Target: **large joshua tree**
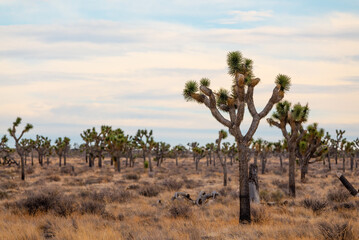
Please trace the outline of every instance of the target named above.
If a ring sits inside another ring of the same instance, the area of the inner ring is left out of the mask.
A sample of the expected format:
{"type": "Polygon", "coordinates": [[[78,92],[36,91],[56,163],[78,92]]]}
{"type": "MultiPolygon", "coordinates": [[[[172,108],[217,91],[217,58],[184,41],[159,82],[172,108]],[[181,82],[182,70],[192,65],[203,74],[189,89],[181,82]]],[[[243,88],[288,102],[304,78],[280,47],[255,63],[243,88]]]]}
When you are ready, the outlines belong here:
{"type": "Polygon", "coordinates": [[[248,155],[250,142],[257,129],[261,119],[265,117],[276,103],[283,99],[285,91],[289,90],[290,84],[290,79],[288,76],[279,74],[275,81],[276,85],[273,90],[272,95],[262,111],[258,112],[254,104],[253,97],[254,89],[261,79],[255,77],[253,73],[253,64],[252,60],[243,57],[239,51],[229,52],[227,56],[228,72],[233,78],[233,82],[230,91],[222,88],[217,91],[210,89],[210,80],[206,78],[201,79],[199,84],[195,81],[190,81],[186,82],[183,94],[185,100],[189,101],[193,100],[204,105],[208,108],[215,119],[223,125],[227,127],[230,134],[235,138],[239,154],[240,186],[240,214],[239,218],[240,222],[250,222],[251,218],[250,213],[249,183],[248,178],[248,164],[249,160],[248,155]],[[251,125],[245,134],[240,128],[243,121],[246,105],[252,118],[251,125]],[[228,114],[229,118],[222,115],[221,111],[228,114]]]}
{"type": "Polygon", "coordinates": [[[14,138],[16,150],[20,157],[21,175],[21,180],[25,180],[25,163],[26,149],[24,149],[21,145],[20,141],[24,134],[29,131],[33,128],[33,125],[27,123],[25,127],[22,131],[19,136],[16,136],[16,128],[21,124],[21,120],[23,120],[19,117],[18,116],[12,126],[13,127],[8,129],[9,134],[14,138]]]}
{"type": "Polygon", "coordinates": [[[276,104],[276,111],[272,115],[272,117],[267,119],[268,123],[272,126],[278,127],[281,130],[284,137],[286,139],[289,156],[289,194],[295,198],[295,175],[296,153],[297,147],[305,132],[301,131],[303,127],[302,128],[302,123],[306,122],[308,117],[309,111],[308,105],[303,106],[300,104],[295,104],[291,109],[291,105],[288,101],[284,101],[276,104]],[[290,132],[287,131],[287,124],[290,128],[290,132]]]}

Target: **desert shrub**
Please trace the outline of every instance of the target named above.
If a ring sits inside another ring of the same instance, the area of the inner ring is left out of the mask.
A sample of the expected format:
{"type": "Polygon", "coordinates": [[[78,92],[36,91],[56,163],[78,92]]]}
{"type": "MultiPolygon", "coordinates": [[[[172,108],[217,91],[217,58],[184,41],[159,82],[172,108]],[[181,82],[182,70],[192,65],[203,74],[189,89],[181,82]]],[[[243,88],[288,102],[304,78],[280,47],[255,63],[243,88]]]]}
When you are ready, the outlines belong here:
{"type": "Polygon", "coordinates": [[[124,178],[128,180],[139,180],[140,179],[140,175],[132,173],[133,174],[128,174],[124,175],[124,178]]]}
{"type": "Polygon", "coordinates": [[[275,191],[271,193],[271,200],[277,203],[278,203],[283,199],[284,195],[282,191],[278,189],[278,190],[275,191]]]}
{"type": "Polygon", "coordinates": [[[179,218],[180,217],[185,218],[189,218],[190,217],[192,213],[191,209],[189,205],[183,202],[176,202],[178,201],[174,202],[173,203],[170,207],[169,210],[170,215],[175,218],[179,218]]]}
{"type": "Polygon", "coordinates": [[[230,194],[233,192],[231,191],[233,191],[231,187],[224,187],[222,188],[218,191],[221,196],[225,197],[230,194]]]}
{"type": "Polygon", "coordinates": [[[255,204],[252,204],[251,207],[251,213],[252,221],[256,223],[262,223],[269,219],[269,215],[267,213],[265,209],[265,207],[255,204]]]}
{"type": "Polygon", "coordinates": [[[53,207],[53,209],[56,215],[62,216],[65,217],[70,215],[74,212],[75,212],[78,206],[74,199],[74,198],[68,196],[64,196],[60,198],[59,198],[56,203],[53,207]]]}
{"type": "Polygon", "coordinates": [[[318,199],[307,198],[302,201],[302,205],[306,208],[312,209],[312,211],[316,213],[321,211],[325,209],[326,208],[328,204],[327,201],[318,199]]]}
{"type": "Polygon", "coordinates": [[[130,190],[135,190],[140,188],[141,187],[137,184],[132,184],[128,186],[127,189],[130,190]]]}
{"type": "Polygon", "coordinates": [[[327,199],[330,201],[339,202],[343,202],[347,201],[350,197],[351,196],[349,192],[345,189],[341,188],[334,188],[336,189],[331,189],[327,195],[327,199]]]}
{"type": "Polygon", "coordinates": [[[46,179],[50,181],[54,181],[57,182],[61,181],[61,178],[57,175],[53,175],[46,178],[46,179]]]}
{"type": "Polygon", "coordinates": [[[336,204],[333,208],[334,210],[345,209],[356,209],[356,204],[350,202],[346,202],[344,203],[336,204]]]}
{"type": "Polygon", "coordinates": [[[183,184],[184,183],[171,178],[167,179],[166,179],[161,182],[161,183],[166,189],[170,190],[177,191],[182,187],[183,184]]]}
{"type": "Polygon", "coordinates": [[[26,169],[26,174],[30,174],[29,175],[34,173],[34,168],[31,166],[27,166],[26,169]]]}
{"type": "Polygon", "coordinates": [[[55,189],[43,189],[38,192],[31,193],[24,199],[22,199],[15,203],[16,207],[25,210],[29,215],[34,215],[40,212],[46,212],[53,211],[57,215],[63,216],[67,216],[74,212],[76,208],[76,203],[74,199],[63,195],[55,189]]]}
{"type": "Polygon", "coordinates": [[[150,197],[157,196],[159,194],[160,190],[158,186],[154,185],[144,185],[146,186],[142,186],[139,190],[139,194],[144,196],[146,197],[150,197]]]}
{"type": "Polygon", "coordinates": [[[18,186],[15,182],[9,181],[5,181],[0,184],[0,189],[8,190],[9,189],[14,189],[18,187],[18,186]]]}
{"type": "Polygon", "coordinates": [[[276,186],[280,189],[284,191],[286,191],[288,188],[288,183],[284,181],[278,180],[280,179],[276,179],[272,181],[272,184],[276,186]]]}
{"type": "Polygon", "coordinates": [[[102,190],[90,192],[86,191],[82,193],[82,197],[87,197],[91,199],[96,201],[115,202],[126,202],[132,198],[132,194],[130,192],[123,189],[111,188],[103,188],[102,190]]]}
{"type": "Polygon", "coordinates": [[[74,166],[68,165],[61,167],[60,172],[63,174],[72,174],[74,171],[74,166]]]}
{"type": "Polygon", "coordinates": [[[0,200],[8,198],[8,196],[7,192],[3,191],[0,190],[0,200]]]}
{"type": "Polygon", "coordinates": [[[329,240],[338,240],[336,239],[345,240],[354,240],[355,236],[353,232],[352,227],[348,222],[338,222],[330,223],[326,222],[322,222],[318,224],[318,228],[320,232],[324,239],[329,240]]]}
{"type": "Polygon", "coordinates": [[[261,200],[266,201],[264,202],[269,202],[270,200],[270,193],[266,190],[260,190],[259,195],[261,200]]]}
{"type": "Polygon", "coordinates": [[[30,215],[34,215],[39,212],[47,212],[51,210],[57,202],[60,196],[59,192],[54,189],[43,189],[42,191],[31,193],[27,196],[27,198],[21,200],[17,203],[19,207],[20,207],[26,210],[30,215]]]}
{"type": "Polygon", "coordinates": [[[92,200],[89,199],[89,200],[81,202],[80,207],[79,209],[80,213],[85,214],[85,213],[92,214],[96,214],[100,215],[104,214],[105,210],[105,204],[102,202],[100,202],[92,200]]]}
{"type": "Polygon", "coordinates": [[[146,161],[144,163],[144,167],[146,170],[149,166],[149,163],[150,162],[146,161]]]}
{"type": "Polygon", "coordinates": [[[56,229],[55,225],[48,220],[44,223],[45,224],[40,225],[40,229],[42,230],[44,238],[47,239],[54,239],[55,237],[55,227],[56,229]]]}

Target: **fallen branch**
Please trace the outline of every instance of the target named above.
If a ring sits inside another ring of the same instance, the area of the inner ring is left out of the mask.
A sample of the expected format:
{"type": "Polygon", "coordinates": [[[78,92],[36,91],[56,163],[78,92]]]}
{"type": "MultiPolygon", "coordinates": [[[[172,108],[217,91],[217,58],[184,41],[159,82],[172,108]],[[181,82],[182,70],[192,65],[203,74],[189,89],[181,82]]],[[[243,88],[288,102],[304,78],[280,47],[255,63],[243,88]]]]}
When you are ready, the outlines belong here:
{"type": "Polygon", "coordinates": [[[353,186],[346,178],[342,173],[337,172],[337,176],[342,183],[351,194],[352,195],[358,197],[359,197],[359,193],[358,192],[353,186]]]}
{"type": "Polygon", "coordinates": [[[196,200],[193,200],[188,193],[184,192],[176,192],[172,198],[171,199],[171,200],[180,199],[185,199],[190,201],[195,205],[199,206],[204,204],[210,199],[214,199],[221,194],[217,193],[219,192],[214,191],[210,193],[207,194],[203,191],[201,191],[198,196],[196,200]]]}

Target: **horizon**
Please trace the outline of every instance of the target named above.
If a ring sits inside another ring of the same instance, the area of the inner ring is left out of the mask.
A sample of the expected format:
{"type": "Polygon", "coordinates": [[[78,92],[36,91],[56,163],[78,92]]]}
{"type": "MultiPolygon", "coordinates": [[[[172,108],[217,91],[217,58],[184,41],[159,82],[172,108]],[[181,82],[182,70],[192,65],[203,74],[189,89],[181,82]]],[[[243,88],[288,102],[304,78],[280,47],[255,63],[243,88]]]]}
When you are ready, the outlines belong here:
{"type": "MultiPolygon", "coordinates": [[[[226,55],[229,51],[241,51],[244,56],[254,61],[254,73],[262,80],[255,90],[254,99],[257,109],[262,109],[273,89],[275,76],[280,73],[290,76],[292,80],[291,90],[283,98],[293,103],[309,104],[310,111],[307,125],[316,122],[334,137],[336,129],[346,130],[344,137],[351,141],[359,137],[359,112],[356,107],[359,100],[359,3],[352,1],[339,2],[333,1],[318,2],[304,1],[260,1],[255,3],[244,1],[177,1],[173,2],[159,1],[129,3],[120,1],[104,1],[100,4],[86,1],[18,1],[0,0],[0,64],[0,97],[0,134],[9,136],[7,130],[18,115],[22,119],[21,130],[25,123],[32,123],[35,127],[23,137],[27,138],[42,135],[53,139],[66,136],[71,139],[71,144],[82,143],[80,133],[89,128],[105,125],[123,129],[126,134],[134,135],[138,129],[152,129],[155,141],[163,141],[174,145],[197,141],[201,144],[215,141],[220,129],[228,130],[215,120],[206,106],[184,100],[181,93],[187,80],[199,80],[203,77],[209,77],[214,90],[224,87],[229,89],[232,78],[227,74],[226,55]]],[[[273,141],[283,139],[280,130],[272,127],[263,119],[254,137],[273,141]]],[[[250,118],[247,112],[241,129],[247,129],[250,118]]]]}

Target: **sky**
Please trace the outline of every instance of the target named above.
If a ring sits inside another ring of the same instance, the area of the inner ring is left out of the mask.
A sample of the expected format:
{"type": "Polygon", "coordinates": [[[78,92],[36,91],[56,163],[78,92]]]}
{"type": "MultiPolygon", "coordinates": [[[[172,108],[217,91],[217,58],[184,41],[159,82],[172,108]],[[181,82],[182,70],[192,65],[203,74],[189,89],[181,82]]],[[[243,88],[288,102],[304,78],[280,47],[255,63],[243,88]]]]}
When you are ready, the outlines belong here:
{"type": "MultiPolygon", "coordinates": [[[[345,137],[351,141],[359,136],[359,1],[309,0],[305,1],[261,0],[257,1],[231,0],[132,1],[110,0],[99,1],[81,0],[0,0],[0,135],[5,134],[17,116],[23,117],[23,125],[30,122],[35,126],[25,137],[40,135],[48,136],[52,139],[67,136],[71,138],[73,143],[82,143],[80,133],[88,128],[109,125],[115,128],[122,128],[127,134],[134,135],[138,129],[153,129],[155,140],[168,142],[174,145],[197,141],[203,144],[215,141],[219,130],[225,128],[213,118],[206,106],[184,100],[182,93],[185,82],[189,80],[199,80],[204,77],[211,79],[211,87],[215,90],[221,87],[230,88],[232,78],[227,73],[226,56],[229,51],[241,51],[244,56],[254,61],[254,74],[262,80],[255,90],[254,100],[258,110],[262,109],[270,97],[277,74],[286,74],[292,78],[292,86],[285,99],[294,103],[309,104],[310,110],[308,124],[316,122],[334,137],[336,129],[346,129],[345,137]]],[[[283,138],[279,129],[269,127],[263,118],[254,137],[273,141],[283,138]]],[[[247,131],[251,118],[248,113],[241,128],[243,132],[247,131]]]]}

